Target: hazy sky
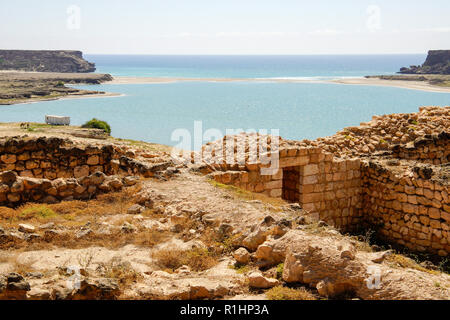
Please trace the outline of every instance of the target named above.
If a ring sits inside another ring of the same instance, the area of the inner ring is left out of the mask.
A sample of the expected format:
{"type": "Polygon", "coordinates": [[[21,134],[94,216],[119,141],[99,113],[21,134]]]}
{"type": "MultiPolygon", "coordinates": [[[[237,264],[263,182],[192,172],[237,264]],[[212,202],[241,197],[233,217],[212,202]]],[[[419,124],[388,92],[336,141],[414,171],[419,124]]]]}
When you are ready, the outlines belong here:
{"type": "Polygon", "coordinates": [[[78,49],[91,54],[99,53],[162,54],[333,54],[356,53],[424,53],[430,49],[450,49],[450,0],[338,0],[163,0],[43,0],[37,1],[25,0],[3,1],[0,5],[0,48],[13,49],[78,49]]]}

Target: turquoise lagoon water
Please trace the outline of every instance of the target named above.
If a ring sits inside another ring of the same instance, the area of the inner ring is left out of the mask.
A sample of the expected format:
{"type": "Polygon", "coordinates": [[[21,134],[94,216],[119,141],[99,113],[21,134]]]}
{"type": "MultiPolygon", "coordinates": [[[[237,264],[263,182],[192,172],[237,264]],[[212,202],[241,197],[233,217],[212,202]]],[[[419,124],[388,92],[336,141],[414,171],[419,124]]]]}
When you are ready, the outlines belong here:
{"type": "MultiPolygon", "coordinates": [[[[21,121],[43,122],[45,114],[65,115],[71,117],[72,124],[79,125],[94,117],[105,120],[112,126],[112,136],[171,145],[176,145],[178,141],[172,141],[171,136],[174,129],[184,128],[193,133],[194,121],[202,121],[203,129],[216,128],[225,134],[225,129],[279,129],[282,137],[289,139],[312,139],[333,134],[344,127],[370,120],[372,116],[391,113],[416,112],[421,105],[450,105],[450,93],[437,93],[387,87],[345,85],[326,83],[290,83],[268,82],[214,82],[196,81],[171,83],[116,85],[108,84],[76,87],[125,94],[119,97],[77,99],[52,101],[0,107],[0,122],[21,121]]],[[[212,77],[236,78],[269,77],[336,77],[395,72],[401,65],[419,64],[425,57],[417,55],[402,56],[324,56],[300,58],[296,57],[244,57],[239,59],[235,57],[199,57],[191,58],[175,57],[107,56],[87,57],[97,63],[100,72],[108,72],[114,75],[143,76],[212,77]]]]}
{"type": "Polygon", "coordinates": [[[357,125],[361,122],[370,120],[373,115],[403,112],[416,112],[419,105],[450,105],[450,93],[433,93],[386,87],[358,86],[330,84],[300,83],[226,83],[180,82],[169,84],[135,85],[107,85],[82,87],[98,90],[125,93],[124,97],[78,99],[44,102],[12,106],[0,107],[0,121],[44,121],[44,114],[70,115],[73,124],[80,124],[94,117],[106,120],[112,126],[112,135],[117,137],[141,140],[171,145],[176,145],[175,141],[171,141],[171,133],[178,128],[185,128],[193,132],[194,120],[203,121],[203,129],[218,128],[223,132],[227,129],[279,129],[282,137],[290,139],[311,139],[332,134],[346,126],[357,125]]]}

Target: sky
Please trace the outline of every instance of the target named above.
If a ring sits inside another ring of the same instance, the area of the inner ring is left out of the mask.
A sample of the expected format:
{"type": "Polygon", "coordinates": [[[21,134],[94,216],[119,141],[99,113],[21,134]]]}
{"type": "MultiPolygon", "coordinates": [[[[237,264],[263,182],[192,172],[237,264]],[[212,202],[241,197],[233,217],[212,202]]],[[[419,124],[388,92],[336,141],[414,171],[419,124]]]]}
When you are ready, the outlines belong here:
{"type": "Polygon", "coordinates": [[[38,1],[24,0],[4,1],[0,2],[0,49],[68,49],[79,50],[89,54],[364,54],[425,53],[431,49],[450,49],[450,0],[338,0],[167,0],[42,0],[38,1]]]}

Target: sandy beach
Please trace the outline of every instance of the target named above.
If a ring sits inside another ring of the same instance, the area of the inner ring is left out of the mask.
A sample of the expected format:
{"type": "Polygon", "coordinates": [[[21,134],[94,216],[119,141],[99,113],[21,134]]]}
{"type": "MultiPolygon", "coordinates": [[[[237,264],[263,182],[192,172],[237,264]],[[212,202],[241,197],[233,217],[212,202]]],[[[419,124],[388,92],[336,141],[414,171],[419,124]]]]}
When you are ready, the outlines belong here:
{"type": "Polygon", "coordinates": [[[203,82],[232,82],[253,81],[261,81],[258,79],[248,79],[226,78],[180,78],[176,77],[172,78],[158,77],[137,77],[119,76],[115,76],[112,81],[108,81],[107,84],[152,84],[163,83],[186,82],[196,82],[194,81],[203,82]]]}
{"type": "Polygon", "coordinates": [[[90,98],[103,98],[118,97],[125,96],[125,94],[110,92],[103,92],[105,93],[88,94],[70,95],[62,97],[57,98],[54,100],[69,100],[73,99],[90,98]]]}
{"type": "Polygon", "coordinates": [[[396,87],[401,88],[407,89],[424,91],[433,92],[439,92],[450,93],[450,87],[443,87],[429,84],[429,83],[422,81],[395,80],[387,80],[375,78],[350,78],[346,79],[339,79],[330,81],[330,82],[340,84],[357,85],[380,86],[396,87]]]}
{"type": "Polygon", "coordinates": [[[72,95],[62,96],[51,98],[45,98],[43,99],[38,97],[34,98],[19,100],[16,101],[12,103],[0,104],[0,108],[2,106],[17,105],[26,104],[30,104],[47,101],[66,100],[92,98],[90,99],[97,98],[103,98],[120,97],[125,96],[124,94],[109,92],[103,92],[105,93],[85,94],[76,94],[72,95]]]}
{"type": "Polygon", "coordinates": [[[114,80],[106,82],[109,84],[146,84],[163,83],[186,82],[270,82],[289,83],[293,82],[300,83],[324,83],[329,82],[324,80],[316,80],[297,78],[191,78],[171,77],[173,78],[165,77],[135,77],[121,76],[117,76],[112,79],[114,80]]]}
{"type": "Polygon", "coordinates": [[[444,87],[432,85],[426,82],[420,81],[394,80],[386,80],[374,78],[352,78],[328,80],[317,80],[303,79],[287,78],[283,79],[265,78],[246,78],[242,79],[236,78],[174,78],[152,77],[136,77],[116,76],[112,81],[106,82],[109,84],[146,84],[169,83],[188,81],[213,82],[268,82],[291,83],[326,83],[356,85],[379,86],[384,86],[432,92],[450,92],[450,87],[444,87]]]}

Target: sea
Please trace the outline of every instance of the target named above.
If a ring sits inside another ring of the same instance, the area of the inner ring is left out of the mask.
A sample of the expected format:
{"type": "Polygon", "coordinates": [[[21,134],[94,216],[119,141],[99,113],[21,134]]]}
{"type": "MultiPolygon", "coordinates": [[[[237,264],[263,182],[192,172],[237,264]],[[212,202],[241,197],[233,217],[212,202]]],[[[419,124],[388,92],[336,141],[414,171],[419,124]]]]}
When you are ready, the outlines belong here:
{"type": "Polygon", "coordinates": [[[179,131],[192,134],[192,149],[197,149],[193,141],[200,135],[203,142],[209,141],[201,135],[211,128],[217,136],[231,131],[256,131],[277,134],[286,139],[302,140],[332,135],[343,128],[371,120],[372,116],[393,113],[417,112],[419,106],[436,105],[450,105],[450,93],[429,92],[399,88],[389,87],[327,83],[325,80],[361,77],[368,75],[395,74],[401,67],[421,64],[426,59],[426,54],[392,55],[309,55],[287,56],[167,56],[145,55],[85,55],[86,59],[97,64],[97,72],[108,73],[114,76],[180,78],[198,79],[194,81],[178,81],[166,83],[80,85],[76,88],[119,93],[118,97],[90,98],[59,100],[0,107],[0,122],[43,122],[45,115],[62,115],[71,117],[71,124],[80,125],[94,117],[108,122],[112,129],[112,136],[174,146],[180,143],[179,131]],[[222,82],[214,79],[241,79],[241,81],[222,82]],[[301,81],[295,82],[273,81],[281,79],[301,81]]]}

